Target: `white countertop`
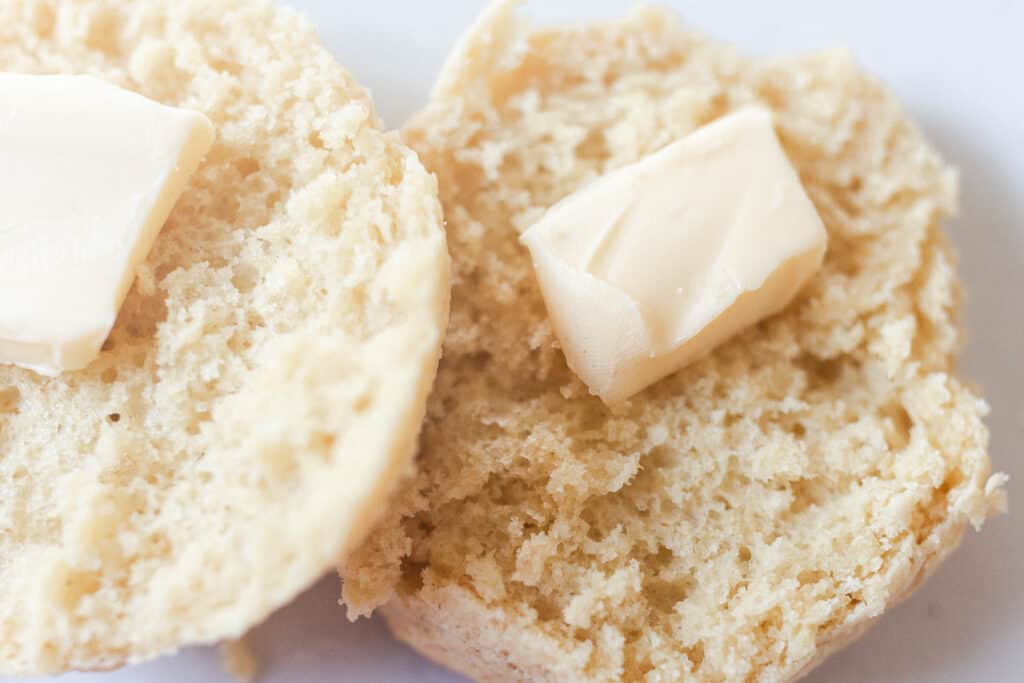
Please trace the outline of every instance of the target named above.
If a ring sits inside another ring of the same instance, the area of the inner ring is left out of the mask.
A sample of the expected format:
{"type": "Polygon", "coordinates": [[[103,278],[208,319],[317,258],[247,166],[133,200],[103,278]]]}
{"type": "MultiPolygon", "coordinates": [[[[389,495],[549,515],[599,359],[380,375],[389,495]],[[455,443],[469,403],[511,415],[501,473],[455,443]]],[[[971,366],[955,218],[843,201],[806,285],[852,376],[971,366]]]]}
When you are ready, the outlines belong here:
{"type": "MultiPolygon", "coordinates": [[[[968,376],[982,385],[991,404],[992,454],[996,467],[1011,474],[1011,507],[1024,506],[1024,329],[1024,42],[1024,3],[995,0],[941,0],[826,2],[811,0],[659,0],[679,9],[689,24],[756,54],[846,45],[897,92],[942,153],[962,169],[963,216],[952,225],[970,295],[967,317],[970,340],[963,366],[968,376]]],[[[981,535],[970,533],[961,550],[908,602],[888,615],[862,641],[839,654],[809,678],[812,683],[884,681],[891,683],[1007,683],[1024,680],[1024,541],[1020,513],[990,521],[981,535]]],[[[423,104],[436,73],[453,42],[483,6],[483,0],[291,0],[313,18],[330,48],[374,95],[383,118],[395,127],[423,104]]],[[[452,683],[463,680],[428,663],[390,639],[384,626],[375,620],[349,625],[337,604],[337,579],[327,578],[256,631],[252,641],[265,663],[264,683],[452,683]]],[[[228,683],[214,649],[198,648],[140,667],[107,674],[71,674],[59,680],[69,683],[228,683]]],[[[632,5],[628,0],[534,0],[530,8],[544,18],[568,20],[621,14],[632,5]]]]}

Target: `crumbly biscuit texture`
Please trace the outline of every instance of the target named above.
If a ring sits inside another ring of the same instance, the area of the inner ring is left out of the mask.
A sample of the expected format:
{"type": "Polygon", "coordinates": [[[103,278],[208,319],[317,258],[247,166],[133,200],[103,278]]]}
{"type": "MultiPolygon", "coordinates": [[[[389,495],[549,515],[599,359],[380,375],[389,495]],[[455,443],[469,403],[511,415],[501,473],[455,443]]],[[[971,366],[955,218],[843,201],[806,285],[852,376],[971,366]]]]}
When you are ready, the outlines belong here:
{"type": "Polygon", "coordinates": [[[436,389],[429,406],[417,476],[386,520],[343,569],[350,614],[364,614],[382,604],[395,633],[429,656],[482,681],[779,681],[794,678],[859,632],[931,571],[956,545],[967,523],[978,525],[1001,504],[1000,477],[990,478],[983,402],[953,374],[960,298],[953,254],[939,224],[955,210],[957,181],[886,90],[842,51],[757,61],[682,29],[664,12],[640,9],[619,22],[530,31],[505,1],[493,7],[461,43],[446,67],[430,105],[404,132],[439,180],[454,264],[452,317],[436,389]],[[611,411],[571,374],[556,344],[520,234],[558,200],[607,171],[628,164],[727,113],[754,104],[773,109],[778,134],[830,233],[824,266],[792,306],[611,411]]]}
{"type": "Polygon", "coordinates": [[[261,0],[7,0],[0,4],[0,69],[18,73],[90,73],[169,105],[200,110],[216,124],[217,141],[186,189],[138,276],[101,355],[88,369],[49,379],[7,366],[0,373],[0,671],[17,673],[108,668],[138,661],[192,643],[237,637],[304,588],[357,543],[377,519],[398,478],[407,471],[436,365],[447,314],[448,262],[435,180],[396,136],[382,132],[367,95],[327,53],[304,18],[261,0]]]}
{"type": "Polygon", "coordinates": [[[252,683],[259,678],[261,663],[259,658],[248,641],[248,635],[241,638],[223,642],[219,644],[218,651],[224,671],[239,683],[252,683]]]}

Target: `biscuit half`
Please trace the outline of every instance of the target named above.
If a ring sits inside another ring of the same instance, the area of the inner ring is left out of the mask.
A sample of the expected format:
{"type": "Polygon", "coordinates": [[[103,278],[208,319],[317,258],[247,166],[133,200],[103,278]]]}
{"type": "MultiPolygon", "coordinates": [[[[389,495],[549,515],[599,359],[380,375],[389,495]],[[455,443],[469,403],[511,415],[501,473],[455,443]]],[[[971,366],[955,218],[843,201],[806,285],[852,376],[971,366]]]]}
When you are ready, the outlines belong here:
{"type": "Polygon", "coordinates": [[[0,3],[0,69],[17,72],[90,73],[167,104],[200,110],[216,124],[217,142],[185,191],[142,269],[101,356],[88,369],[49,380],[13,367],[0,367],[0,671],[16,673],[110,668],[148,658],[190,644],[239,636],[311,583],[363,538],[411,460],[447,319],[449,265],[435,180],[396,136],[384,133],[364,90],[332,59],[304,18],[261,0],[133,0],[11,0],[0,3]]]}
{"type": "Polygon", "coordinates": [[[794,679],[853,637],[927,576],[958,543],[967,524],[979,525],[1002,504],[1001,475],[990,477],[984,402],[954,375],[960,293],[953,253],[940,225],[956,208],[957,180],[888,92],[842,51],[755,61],[682,28],[665,12],[643,8],[618,21],[572,28],[530,29],[506,1],[493,6],[455,49],[428,107],[405,130],[406,138],[439,179],[454,266],[451,324],[422,442],[418,476],[380,527],[344,568],[344,597],[353,616],[380,606],[397,635],[431,658],[482,681],[725,681],[794,679]],[[611,412],[569,371],[551,329],[521,235],[553,203],[609,170],[631,163],[731,111],[753,105],[773,109],[779,137],[829,230],[829,251],[823,268],[792,306],[611,412]]]}

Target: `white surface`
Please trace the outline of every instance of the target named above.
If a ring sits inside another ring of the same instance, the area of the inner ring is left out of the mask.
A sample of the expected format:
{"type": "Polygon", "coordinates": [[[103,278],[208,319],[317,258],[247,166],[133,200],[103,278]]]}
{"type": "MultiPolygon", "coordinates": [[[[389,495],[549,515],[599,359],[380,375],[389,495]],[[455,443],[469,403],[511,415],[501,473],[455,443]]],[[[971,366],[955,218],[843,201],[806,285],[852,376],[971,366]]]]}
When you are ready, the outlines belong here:
{"type": "MultiPolygon", "coordinates": [[[[1019,445],[1024,439],[1024,108],[1019,68],[1024,62],[1024,3],[995,0],[944,0],[829,2],[790,0],[760,3],[747,0],[660,0],[681,10],[689,23],[754,53],[789,51],[844,44],[894,88],[944,155],[962,168],[963,215],[952,227],[971,297],[967,314],[970,342],[963,369],[983,387],[991,404],[992,454],[997,467],[1011,474],[1011,506],[1024,506],[1024,465],[1019,445]]],[[[813,683],[884,681],[891,683],[1009,683],[1024,679],[1024,551],[1021,513],[990,521],[981,535],[970,533],[962,548],[925,588],[879,623],[863,640],[837,656],[808,679],[813,683]]],[[[482,7],[482,0],[370,0],[293,0],[313,17],[329,46],[375,95],[381,114],[394,126],[424,103],[433,78],[451,44],[482,7]]],[[[389,639],[380,622],[347,623],[336,606],[337,582],[329,578],[255,632],[254,643],[266,659],[266,683],[451,683],[459,681],[389,639]]],[[[68,675],[67,683],[227,683],[212,649],[197,649],[146,666],[109,674],[68,675]]],[[[620,14],[632,4],[627,0],[537,0],[531,8],[543,17],[563,20],[620,14]]]]}

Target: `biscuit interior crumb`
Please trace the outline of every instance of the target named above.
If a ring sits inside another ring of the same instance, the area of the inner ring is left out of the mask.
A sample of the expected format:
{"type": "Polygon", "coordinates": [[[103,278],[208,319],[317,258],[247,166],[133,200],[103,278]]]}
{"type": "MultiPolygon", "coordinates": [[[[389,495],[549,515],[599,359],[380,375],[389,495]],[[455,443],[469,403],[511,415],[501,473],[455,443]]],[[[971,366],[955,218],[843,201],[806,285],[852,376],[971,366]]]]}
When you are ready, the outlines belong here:
{"type": "Polygon", "coordinates": [[[216,125],[217,141],[190,182],[142,268],[102,354],[89,368],[50,380],[7,366],[0,373],[0,672],[31,673],[112,668],[195,643],[237,637],[318,578],[364,534],[411,458],[446,319],[448,266],[436,182],[393,134],[384,134],[366,94],[321,46],[308,23],[293,12],[259,0],[81,0],[5,0],[0,3],[0,70],[33,73],[90,73],[169,105],[202,111],[216,125]]]}
{"type": "Polygon", "coordinates": [[[247,637],[219,643],[218,650],[224,670],[233,678],[240,683],[253,683],[259,674],[261,667],[260,661],[250,645],[247,637]]]}

